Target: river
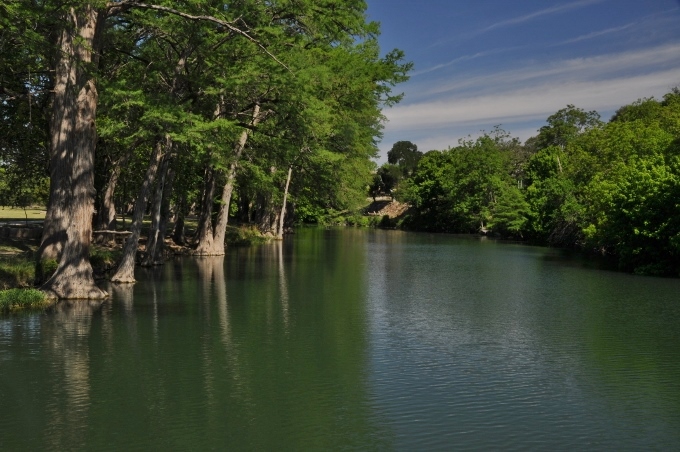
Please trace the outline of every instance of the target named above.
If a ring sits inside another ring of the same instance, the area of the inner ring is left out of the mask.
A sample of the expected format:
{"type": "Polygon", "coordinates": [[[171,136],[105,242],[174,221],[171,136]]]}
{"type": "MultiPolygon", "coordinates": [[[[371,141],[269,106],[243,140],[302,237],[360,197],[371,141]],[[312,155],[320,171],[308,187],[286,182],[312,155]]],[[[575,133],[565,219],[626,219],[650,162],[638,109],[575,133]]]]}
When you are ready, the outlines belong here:
{"type": "Polygon", "coordinates": [[[568,256],[558,250],[463,237],[360,229],[302,229],[281,243],[229,249],[227,256],[216,258],[178,258],[154,269],[137,269],[135,285],[105,287],[113,296],[102,303],[63,303],[54,312],[0,317],[0,450],[509,450],[671,450],[680,448],[680,280],[637,276],[609,271],[568,256]]]}

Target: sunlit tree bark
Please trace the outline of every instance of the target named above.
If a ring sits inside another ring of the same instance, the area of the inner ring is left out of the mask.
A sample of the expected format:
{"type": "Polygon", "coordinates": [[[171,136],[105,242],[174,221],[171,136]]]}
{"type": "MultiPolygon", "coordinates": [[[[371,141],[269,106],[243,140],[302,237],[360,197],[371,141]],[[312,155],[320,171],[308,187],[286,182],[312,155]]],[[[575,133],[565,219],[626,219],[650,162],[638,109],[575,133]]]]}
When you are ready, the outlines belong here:
{"type": "Polygon", "coordinates": [[[49,296],[60,298],[103,298],[108,295],[96,286],[89,257],[94,207],[94,149],[96,141],[95,121],[97,102],[97,91],[93,71],[97,61],[98,38],[103,24],[103,14],[91,5],[87,4],[78,8],[70,7],[64,15],[65,26],[59,38],[54,90],[53,113],[51,124],[51,174],[50,197],[38,260],[59,259],[59,264],[53,275],[41,286],[49,296]]]}

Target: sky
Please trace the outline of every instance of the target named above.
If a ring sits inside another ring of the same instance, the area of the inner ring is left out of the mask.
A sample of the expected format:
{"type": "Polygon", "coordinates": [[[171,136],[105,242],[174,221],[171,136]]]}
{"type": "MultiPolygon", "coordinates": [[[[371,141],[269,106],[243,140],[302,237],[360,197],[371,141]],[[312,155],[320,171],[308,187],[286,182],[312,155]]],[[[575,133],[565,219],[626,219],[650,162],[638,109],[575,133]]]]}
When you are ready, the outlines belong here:
{"type": "Polygon", "coordinates": [[[456,146],[461,138],[476,137],[498,125],[523,141],[534,135],[550,115],[570,104],[588,111],[595,110],[607,122],[619,107],[643,98],[662,99],[663,95],[680,84],[680,0],[368,0],[368,18],[381,24],[380,46],[383,53],[395,48],[403,50],[414,66],[408,81],[395,87],[393,92],[405,94],[403,100],[395,106],[382,110],[387,119],[380,147],[379,165],[385,162],[387,153],[395,142],[403,140],[415,143],[420,151],[441,150],[456,146]]]}

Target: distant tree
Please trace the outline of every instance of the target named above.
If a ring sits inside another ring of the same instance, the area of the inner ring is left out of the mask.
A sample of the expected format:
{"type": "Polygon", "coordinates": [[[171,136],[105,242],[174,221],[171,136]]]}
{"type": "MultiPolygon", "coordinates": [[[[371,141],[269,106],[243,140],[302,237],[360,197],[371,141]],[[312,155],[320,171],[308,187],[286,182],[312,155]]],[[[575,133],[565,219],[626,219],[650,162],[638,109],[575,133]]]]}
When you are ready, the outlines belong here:
{"type": "Polygon", "coordinates": [[[637,120],[642,120],[647,121],[657,119],[661,115],[662,107],[660,103],[653,98],[644,98],[636,101],[629,105],[624,106],[618,109],[612,118],[610,122],[629,122],[637,120]]]}
{"type": "Polygon", "coordinates": [[[593,128],[599,127],[603,124],[600,120],[600,115],[595,111],[591,111],[587,112],[570,104],[565,108],[561,109],[547,118],[547,125],[540,128],[539,132],[537,145],[542,148],[553,145],[564,148],[566,144],[581,134],[593,128]]]}
{"type": "Polygon", "coordinates": [[[529,213],[529,207],[523,197],[513,173],[513,149],[518,145],[518,141],[502,130],[498,129],[475,140],[461,140],[459,146],[442,152],[428,152],[419,163],[417,169],[404,188],[403,198],[414,207],[413,227],[436,231],[457,232],[472,232],[492,230],[505,235],[521,235],[529,213]]]}
{"type": "Polygon", "coordinates": [[[424,154],[418,150],[417,145],[409,141],[397,141],[388,153],[388,163],[396,165],[401,169],[404,176],[409,177],[417,167],[419,161],[424,154]]]}

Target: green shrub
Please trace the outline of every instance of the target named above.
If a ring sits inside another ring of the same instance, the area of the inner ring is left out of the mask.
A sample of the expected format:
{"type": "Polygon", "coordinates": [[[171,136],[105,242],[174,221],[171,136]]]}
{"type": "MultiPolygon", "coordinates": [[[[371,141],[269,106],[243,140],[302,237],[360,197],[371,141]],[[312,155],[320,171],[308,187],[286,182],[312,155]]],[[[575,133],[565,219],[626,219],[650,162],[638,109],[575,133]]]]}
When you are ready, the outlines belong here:
{"type": "Polygon", "coordinates": [[[348,226],[365,227],[376,227],[373,221],[374,217],[364,216],[358,213],[356,213],[346,217],[346,223],[348,226]]]}
{"type": "Polygon", "coordinates": [[[4,313],[11,312],[23,309],[44,309],[51,303],[46,298],[44,293],[36,289],[25,289],[13,288],[15,289],[1,290],[0,293],[0,312],[4,313]]]}

